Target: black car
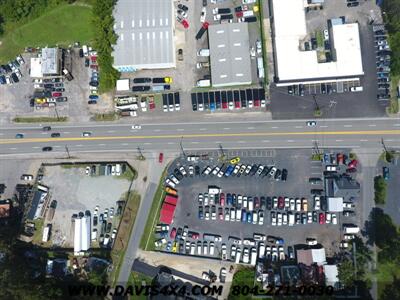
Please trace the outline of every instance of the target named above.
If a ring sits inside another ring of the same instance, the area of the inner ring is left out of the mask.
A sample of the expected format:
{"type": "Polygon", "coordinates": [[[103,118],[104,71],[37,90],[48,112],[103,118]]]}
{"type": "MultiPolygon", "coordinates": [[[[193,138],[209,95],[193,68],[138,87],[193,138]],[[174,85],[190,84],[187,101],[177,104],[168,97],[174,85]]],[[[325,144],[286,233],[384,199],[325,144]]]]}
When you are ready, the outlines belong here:
{"type": "Polygon", "coordinates": [[[53,88],[52,91],[55,92],[65,92],[65,89],[63,88],[53,88]]]}
{"type": "Polygon", "coordinates": [[[98,87],[99,83],[98,81],[91,81],[90,80],[89,85],[94,87],[98,87]]]}
{"type": "Polygon", "coordinates": [[[188,11],[188,7],[182,4],[178,4],[178,8],[184,11],[188,11]]]}
{"type": "Polygon", "coordinates": [[[52,147],[46,146],[48,147],[43,147],[42,150],[43,152],[47,152],[52,151],[52,147]]]}
{"type": "Polygon", "coordinates": [[[89,59],[85,59],[85,67],[89,67],[90,63],[90,60],[89,59]]]}
{"type": "Polygon", "coordinates": [[[197,94],[193,93],[191,94],[192,108],[193,111],[197,111],[197,100],[196,95],[197,94]]]}
{"type": "Polygon", "coordinates": [[[133,86],[132,89],[133,92],[145,91],[149,91],[150,90],[150,86],[133,86]]]}
{"type": "Polygon", "coordinates": [[[83,58],[84,56],[83,49],[79,49],[79,57],[83,58]]]}
{"type": "Polygon", "coordinates": [[[113,223],[109,223],[107,224],[106,233],[110,233],[111,232],[112,224],[113,223]]]}
{"type": "Polygon", "coordinates": [[[316,195],[322,195],[323,190],[321,189],[311,189],[311,194],[316,195]]]}
{"type": "Polygon", "coordinates": [[[1,75],[0,78],[0,84],[5,84],[6,82],[5,76],[3,75],[1,75]]]}
{"type": "Polygon", "coordinates": [[[65,97],[57,97],[56,100],[56,102],[67,102],[67,99],[69,98],[65,97]]]}
{"type": "Polygon", "coordinates": [[[203,0],[202,3],[205,8],[207,5],[207,0],[203,0]]]}
{"type": "Polygon", "coordinates": [[[264,166],[264,168],[260,175],[260,177],[264,177],[268,174],[269,170],[269,167],[268,166],[264,166]]]}
{"type": "Polygon", "coordinates": [[[304,96],[304,91],[305,89],[303,84],[300,84],[299,87],[299,94],[300,96],[304,96]]]}
{"type": "Polygon", "coordinates": [[[322,94],[326,94],[326,85],[325,84],[321,84],[321,92],[322,94]]]}
{"type": "Polygon", "coordinates": [[[264,196],[261,196],[260,199],[260,208],[263,210],[265,210],[266,206],[266,200],[264,196]]]}
{"type": "Polygon", "coordinates": [[[65,85],[62,83],[55,83],[54,86],[57,87],[61,88],[65,85]]]}
{"type": "Polygon", "coordinates": [[[200,167],[196,165],[194,168],[195,175],[198,176],[200,175],[200,167]]]}
{"type": "Polygon", "coordinates": [[[300,213],[295,213],[295,220],[296,224],[300,224],[301,222],[301,218],[300,213]]]}
{"type": "Polygon", "coordinates": [[[88,104],[90,105],[97,104],[97,101],[95,100],[88,100],[88,104]]]}
{"type": "Polygon", "coordinates": [[[220,91],[216,91],[218,92],[215,92],[215,96],[216,106],[217,109],[221,109],[221,96],[220,91]]]}
{"type": "Polygon", "coordinates": [[[173,172],[175,176],[176,176],[179,181],[183,179],[184,176],[183,175],[178,168],[175,168],[173,172]]]}
{"type": "Polygon", "coordinates": [[[286,181],[287,180],[287,176],[288,172],[287,169],[282,169],[282,173],[281,178],[282,181],[286,181]]]}
{"type": "Polygon", "coordinates": [[[209,109],[210,104],[209,100],[209,96],[208,92],[204,92],[203,94],[204,104],[204,108],[205,110],[209,109]]]}
{"type": "Polygon", "coordinates": [[[133,79],[133,83],[151,83],[152,81],[152,79],[150,78],[145,77],[141,78],[135,78],[133,79]]]}
{"type": "Polygon", "coordinates": [[[227,103],[228,103],[227,99],[227,95],[226,91],[221,91],[221,97],[223,105],[227,107],[227,103]]]}
{"type": "Polygon", "coordinates": [[[332,85],[331,84],[327,84],[326,86],[327,92],[327,94],[332,94],[332,85]]]}
{"type": "Polygon", "coordinates": [[[51,126],[45,126],[41,129],[44,131],[51,131],[51,126]]]}
{"type": "Polygon", "coordinates": [[[279,169],[277,169],[275,173],[274,179],[277,181],[281,180],[282,171],[279,169]]]}
{"type": "Polygon", "coordinates": [[[244,90],[240,90],[240,91],[241,107],[244,108],[248,107],[247,106],[247,102],[246,91],[244,90]]]}
{"type": "Polygon", "coordinates": [[[60,133],[53,133],[52,132],[51,137],[56,138],[61,136],[60,133]]]}
{"type": "Polygon", "coordinates": [[[355,7],[359,6],[359,2],[348,2],[347,5],[347,7],[355,7]]]}
{"type": "Polygon", "coordinates": [[[13,80],[13,82],[17,83],[18,81],[19,83],[19,79],[18,76],[14,73],[12,73],[11,76],[13,80]]]}
{"type": "Polygon", "coordinates": [[[203,94],[201,93],[197,93],[197,98],[199,106],[201,105],[199,104],[203,105],[203,94]]]}
{"type": "Polygon", "coordinates": [[[311,38],[311,46],[312,50],[316,50],[317,48],[317,39],[315,38],[311,38]]]}
{"type": "Polygon", "coordinates": [[[250,176],[254,176],[259,166],[255,164],[254,164],[250,170],[249,174],[250,176]]]}
{"type": "Polygon", "coordinates": [[[96,227],[98,223],[98,218],[99,217],[95,216],[93,218],[93,226],[96,227]]]}

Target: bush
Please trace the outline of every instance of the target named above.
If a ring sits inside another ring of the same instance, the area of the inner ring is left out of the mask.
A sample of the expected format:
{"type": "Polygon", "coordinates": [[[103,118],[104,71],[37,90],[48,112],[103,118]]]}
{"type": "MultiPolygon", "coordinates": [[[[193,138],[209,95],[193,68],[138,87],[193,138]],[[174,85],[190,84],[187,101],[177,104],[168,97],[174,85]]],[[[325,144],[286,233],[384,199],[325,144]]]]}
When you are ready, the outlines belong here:
{"type": "Polygon", "coordinates": [[[386,182],[382,176],[376,176],[374,180],[375,198],[375,203],[377,204],[381,204],[381,205],[385,204],[387,192],[387,186],[386,182]]]}

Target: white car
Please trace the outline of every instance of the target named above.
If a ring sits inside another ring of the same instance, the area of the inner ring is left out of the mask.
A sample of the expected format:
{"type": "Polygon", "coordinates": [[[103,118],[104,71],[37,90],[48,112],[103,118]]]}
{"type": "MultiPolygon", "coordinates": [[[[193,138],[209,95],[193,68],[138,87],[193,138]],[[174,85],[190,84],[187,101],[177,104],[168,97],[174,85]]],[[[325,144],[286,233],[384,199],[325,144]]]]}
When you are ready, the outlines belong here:
{"type": "Polygon", "coordinates": [[[281,226],[282,224],[282,214],[279,212],[277,212],[277,226],[281,226]]]}
{"type": "Polygon", "coordinates": [[[285,205],[284,206],[286,210],[288,210],[290,206],[290,199],[287,197],[285,197],[285,205]]]}
{"type": "Polygon", "coordinates": [[[309,121],[306,123],[308,127],[315,127],[316,126],[316,122],[314,121],[309,121]]]}
{"type": "Polygon", "coordinates": [[[117,229],[115,227],[112,232],[111,238],[114,239],[115,239],[117,233],[117,229]]]}
{"type": "Polygon", "coordinates": [[[90,175],[90,171],[91,169],[88,165],[85,170],[85,174],[88,176],[90,175]]]}
{"type": "Polygon", "coordinates": [[[298,197],[296,200],[296,211],[300,212],[301,210],[301,201],[298,197]]]}
{"type": "Polygon", "coordinates": [[[344,240],[351,240],[355,238],[355,235],[353,234],[344,234],[344,240]]]}
{"type": "Polygon", "coordinates": [[[166,184],[173,188],[177,187],[176,186],[176,184],[169,179],[166,179],[166,184]]]}
{"type": "Polygon", "coordinates": [[[329,40],[329,33],[327,29],[326,28],[323,32],[324,36],[324,40],[326,41],[329,40]]]}
{"type": "Polygon", "coordinates": [[[170,175],[170,178],[176,185],[179,184],[180,181],[173,175],[170,175]]]}
{"type": "Polygon", "coordinates": [[[233,175],[234,173],[235,175],[239,172],[240,168],[240,165],[236,165],[233,171],[233,175]]]}
{"type": "Polygon", "coordinates": [[[276,226],[277,225],[276,214],[273,212],[271,212],[271,224],[272,226],[276,226]]]}
{"type": "Polygon", "coordinates": [[[332,224],[336,225],[337,223],[337,215],[333,213],[332,216],[332,224]]]}
{"type": "Polygon", "coordinates": [[[332,219],[332,214],[328,212],[326,212],[326,224],[330,224],[332,219]]]}
{"type": "Polygon", "coordinates": [[[182,165],[179,169],[180,173],[181,172],[183,176],[187,176],[187,174],[186,170],[182,165]]]}
{"type": "Polygon", "coordinates": [[[229,109],[232,110],[234,109],[234,103],[233,102],[229,102],[229,109]]]}
{"type": "Polygon", "coordinates": [[[220,170],[217,175],[220,179],[224,174],[225,173],[221,170],[220,170]]]}
{"type": "Polygon", "coordinates": [[[189,169],[189,176],[193,176],[194,174],[194,168],[191,164],[188,169],[189,169]]]}
{"type": "Polygon", "coordinates": [[[253,108],[253,100],[248,100],[248,106],[249,108],[253,108]]]}
{"type": "Polygon", "coordinates": [[[306,240],[307,244],[311,246],[316,245],[317,245],[318,242],[317,241],[315,238],[307,238],[306,240]]]}
{"type": "Polygon", "coordinates": [[[200,22],[203,23],[205,22],[206,16],[206,7],[203,7],[201,13],[200,22]]]}
{"type": "Polygon", "coordinates": [[[262,45],[260,40],[257,40],[256,43],[256,50],[258,54],[261,54],[262,50],[262,45]]]}
{"type": "Polygon", "coordinates": [[[288,223],[288,217],[286,213],[282,213],[282,223],[283,225],[287,225],[288,223]]]}
{"type": "Polygon", "coordinates": [[[206,241],[204,241],[203,244],[203,253],[204,255],[208,255],[208,246],[206,241]]]}
{"type": "Polygon", "coordinates": [[[249,250],[248,248],[244,248],[243,255],[242,259],[243,263],[249,263],[249,250]]]}
{"type": "Polygon", "coordinates": [[[135,124],[134,126],[133,124],[131,128],[135,130],[141,129],[141,125],[135,124]]]}
{"type": "Polygon", "coordinates": [[[295,209],[295,201],[292,197],[290,200],[290,211],[294,211],[295,209]]]}
{"type": "Polygon", "coordinates": [[[236,245],[232,245],[231,248],[230,254],[232,259],[234,259],[236,256],[236,252],[237,248],[236,245]]]}
{"type": "Polygon", "coordinates": [[[314,199],[314,210],[320,210],[320,198],[319,196],[315,196],[314,199]]]}
{"type": "Polygon", "coordinates": [[[310,211],[308,212],[307,213],[307,223],[311,224],[313,221],[312,216],[312,212],[310,211]]]}
{"type": "Polygon", "coordinates": [[[213,175],[217,175],[220,170],[220,167],[217,166],[213,169],[212,174],[213,175]]]}
{"type": "Polygon", "coordinates": [[[258,214],[258,223],[259,225],[263,225],[264,223],[264,215],[263,211],[259,211],[258,214]]]}
{"type": "Polygon", "coordinates": [[[266,107],[266,101],[267,100],[263,99],[261,101],[261,107],[264,107],[262,108],[266,107]]]}
{"type": "Polygon", "coordinates": [[[264,166],[262,165],[260,165],[257,170],[256,174],[259,176],[260,176],[260,175],[264,169],[264,166]]]}

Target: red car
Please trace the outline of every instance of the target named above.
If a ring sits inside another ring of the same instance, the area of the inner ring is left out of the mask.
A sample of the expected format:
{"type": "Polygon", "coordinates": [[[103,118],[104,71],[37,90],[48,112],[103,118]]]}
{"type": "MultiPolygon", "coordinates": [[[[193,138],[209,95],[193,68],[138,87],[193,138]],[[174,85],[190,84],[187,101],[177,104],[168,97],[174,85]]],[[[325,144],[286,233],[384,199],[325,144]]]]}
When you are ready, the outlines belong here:
{"type": "Polygon", "coordinates": [[[225,103],[223,100],[222,102],[222,107],[223,109],[227,109],[228,107],[226,100],[225,103]]]}
{"type": "Polygon", "coordinates": [[[98,70],[98,65],[92,64],[90,66],[91,69],[98,70]]]}
{"type": "Polygon", "coordinates": [[[353,173],[357,172],[357,169],[355,168],[349,168],[345,171],[348,173],[353,173]]]}
{"type": "Polygon", "coordinates": [[[344,158],[343,154],[342,153],[338,153],[337,156],[337,163],[339,164],[343,164],[344,158]]]}
{"type": "Polygon", "coordinates": [[[62,94],[63,93],[57,92],[53,92],[52,95],[52,97],[60,97],[62,94]]]}
{"type": "Polygon", "coordinates": [[[354,159],[354,160],[351,161],[348,165],[348,166],[351,170],[351,168],[356,168],[358,163],[358,161],[354,159]]]}
{"type": "Polygon", "coordinates": [[[241,103],[239,99],[235,98],[234,105],[235,103],[235,108],[239,109],[240,107],[241,109],[241,103]]]}
{"type": "Polygon", "coordinates": [[[162,163],[163,161],[163,153],[160,153],[159,156],[159,163],[162,163]]]}
{"type": "Polygon", "coordinates": [[[279,209],[283,209],[284,207],[284,198],[283,197],[279,197],[278,200],[278,207],[279,209]]]}
{"type": "Polygon", "coordinates": [[[188,24],[187,20],[183,19],[181,23],[185,29],[189,28],[189,22],[188,24]]]}
{"type": "Polygon", "coordinates": [[[177,231],[175,227],[173,227],[170,234],[170,238],[173,239],[175,238],[177,231]]]}
{"type": "Polygon", "coordinates": [[[195,232],[191,232],[189,235],[189,237],[196,240],[199,239],[199,233],[195,232]]]}
{"type": "Polygon", "coordinates": [[[319,216],[319,224],[325,224],[325,214],[324,213],[320,213],[319,216]]]}
{"type": "Polygon", "coordinates": [[[258,197],[254,197],[254,204],[255,208],[259,208],[260,206],[260,201],[258,197]]]}
{"type": "Polygon", "coordinates": [[[254,102],[254,106],[256,107],[260,107],[260,100],[259,99],[255,99],[254,102]]]}
{"type": "Polygon", "coordinates": [[[223,206],[225,205],[225,197],[224,193],[221,193],[220,196],[220,205],[223,206]]]}

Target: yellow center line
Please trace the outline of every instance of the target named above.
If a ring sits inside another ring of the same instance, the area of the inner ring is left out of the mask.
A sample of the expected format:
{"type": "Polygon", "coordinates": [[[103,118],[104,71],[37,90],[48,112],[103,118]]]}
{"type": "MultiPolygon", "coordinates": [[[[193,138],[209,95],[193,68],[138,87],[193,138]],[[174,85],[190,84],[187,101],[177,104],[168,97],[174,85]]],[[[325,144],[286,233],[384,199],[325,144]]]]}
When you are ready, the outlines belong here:
{"type": "Polygon", "coordinates": [[[0,141],[0,144],[18,144],[29,143],[48,142],[52,143],[57,142],[80,141],[94,141],[107,140],[146,139],[170,139],[191,138],[227,137],[242,137],[285,136],[307,136],[339,135],[379,135],[400,135],[400,130],[371,130],[367,131],[346,131],[304,132],[282,132],[278,133],[268,132],[238,133],[190,134],[156,135],[142,135],[120,136],[103,136],[81,137],[59,138],[38,138],[16,139],[5,139],[0,141]]]}

